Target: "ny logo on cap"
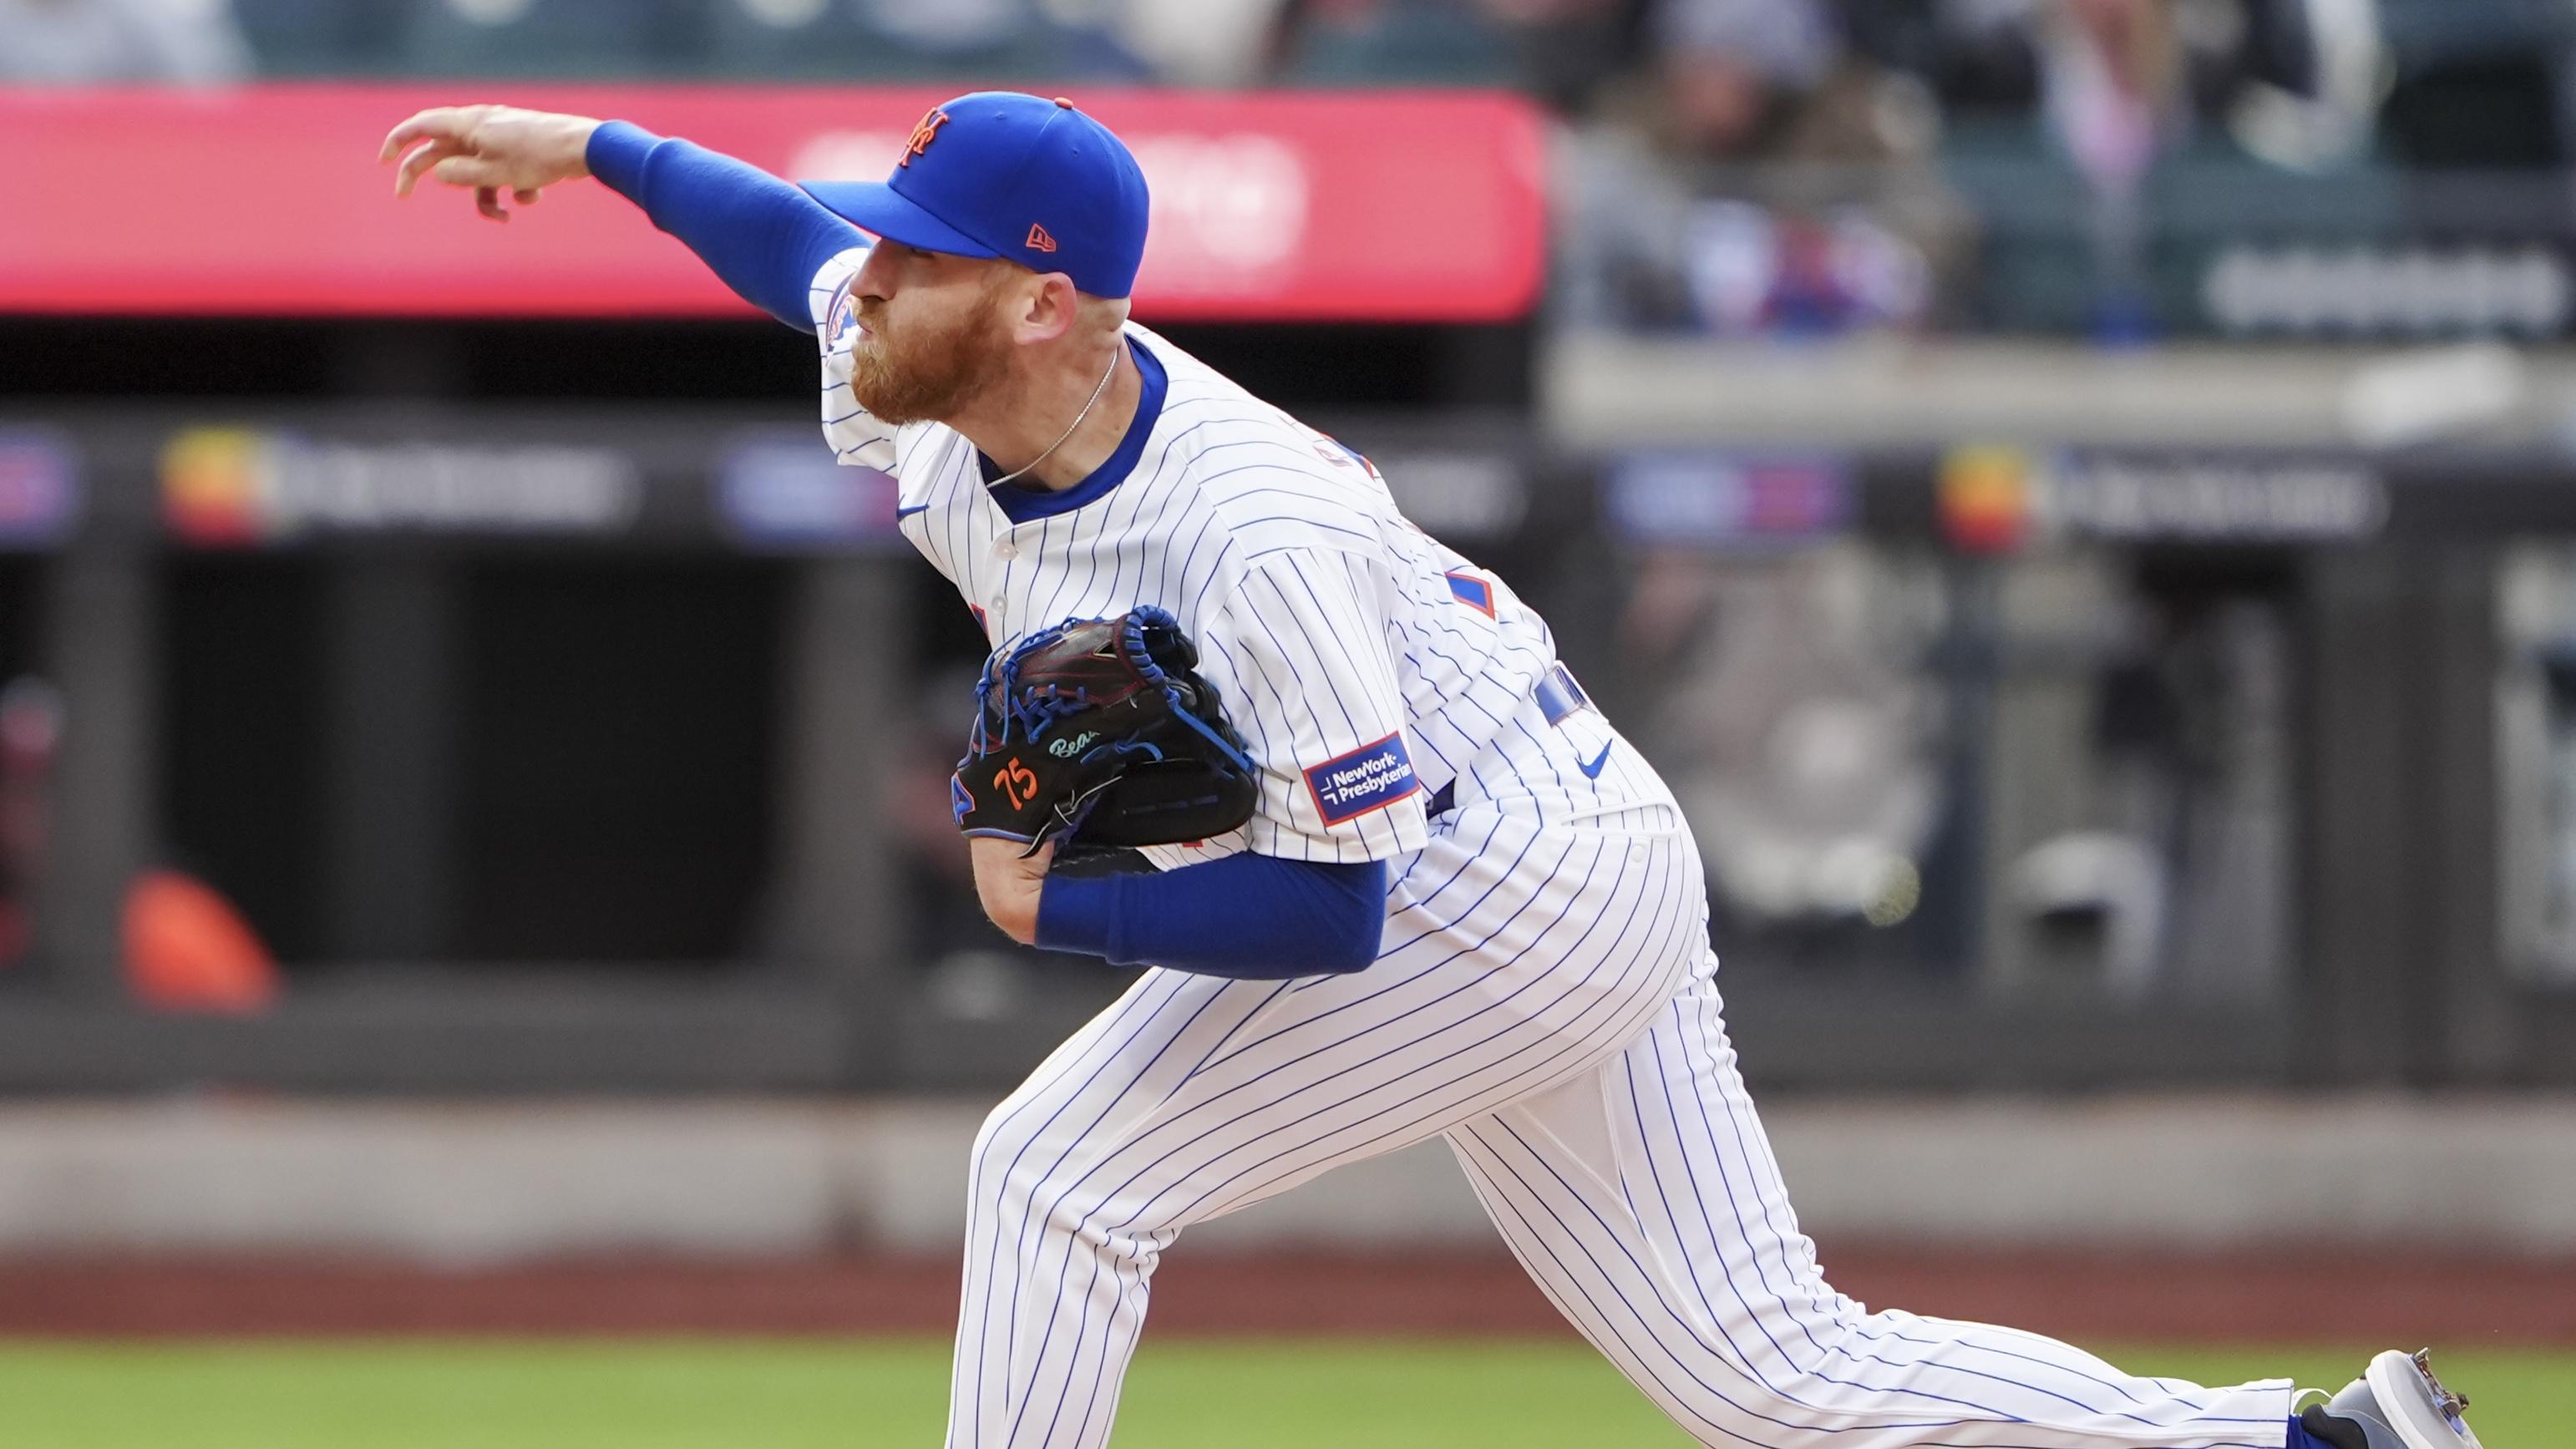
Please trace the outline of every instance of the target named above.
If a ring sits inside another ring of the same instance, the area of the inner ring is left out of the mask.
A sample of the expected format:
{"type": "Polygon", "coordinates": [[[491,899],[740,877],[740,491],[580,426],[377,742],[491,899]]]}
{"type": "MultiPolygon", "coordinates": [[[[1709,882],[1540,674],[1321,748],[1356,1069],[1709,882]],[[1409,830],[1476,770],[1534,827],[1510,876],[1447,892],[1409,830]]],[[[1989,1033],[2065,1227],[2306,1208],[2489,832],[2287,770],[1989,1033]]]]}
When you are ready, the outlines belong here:
{"type": "Polygon", "coordinates": [[[932,108],[913,129],[908,138],[905,153],[898,162],[899,168],[908,168],[912,157],[923,155],[935,139],[940,127],[951,119],[944,110],[932,108]]]}

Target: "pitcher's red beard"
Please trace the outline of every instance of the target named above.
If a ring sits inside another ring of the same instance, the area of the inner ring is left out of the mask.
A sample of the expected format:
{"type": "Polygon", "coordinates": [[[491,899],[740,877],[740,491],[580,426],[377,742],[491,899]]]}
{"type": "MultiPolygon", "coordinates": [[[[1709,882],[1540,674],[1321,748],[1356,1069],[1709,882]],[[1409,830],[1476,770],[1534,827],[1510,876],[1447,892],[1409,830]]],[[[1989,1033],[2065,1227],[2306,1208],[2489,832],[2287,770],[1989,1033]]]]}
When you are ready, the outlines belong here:
{"type": "Polygon", "coordinates": [[[979,306],[952,327],[933,332],[914,324],[895,331],[882,330],[882,317],[861,319],[869,332],[852,345],[851,389],[856,402],[876,419],[895,426],[952,417],[1006,375],[1011,343],[996,311],[979,306]]]}

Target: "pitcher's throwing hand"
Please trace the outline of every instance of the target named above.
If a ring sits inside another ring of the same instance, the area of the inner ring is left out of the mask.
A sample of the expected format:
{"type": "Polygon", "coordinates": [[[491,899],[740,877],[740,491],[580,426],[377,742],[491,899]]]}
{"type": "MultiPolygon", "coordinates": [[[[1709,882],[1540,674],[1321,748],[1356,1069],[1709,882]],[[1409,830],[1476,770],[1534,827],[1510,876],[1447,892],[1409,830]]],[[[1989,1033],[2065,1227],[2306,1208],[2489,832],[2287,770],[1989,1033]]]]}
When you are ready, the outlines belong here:
{"type": "Polygon", "coordinates": [[[424,174],[453,186],[473,188],[479,212],[492,220],[506,222],[510,216],[499,200],[503,189],[521,206],[536,204],[547,185],[590,176],[585,154],[592,133],[601,123],[596,119],[489,104],[425,109],[393,128],[380,149],[380,162],[400,161],[396,182],[397,195],[408,196],[424,174]]]}

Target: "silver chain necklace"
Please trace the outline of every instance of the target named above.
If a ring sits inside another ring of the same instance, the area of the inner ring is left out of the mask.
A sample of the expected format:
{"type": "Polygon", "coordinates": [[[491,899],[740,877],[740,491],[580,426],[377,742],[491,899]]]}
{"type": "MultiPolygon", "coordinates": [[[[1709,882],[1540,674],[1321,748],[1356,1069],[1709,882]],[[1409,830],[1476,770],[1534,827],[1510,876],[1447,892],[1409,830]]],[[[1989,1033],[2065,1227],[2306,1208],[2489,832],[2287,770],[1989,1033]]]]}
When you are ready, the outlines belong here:
{"type": "Polygon", "coordinates": [[[1073,421],[1055,443],[1022,468],[991,481],[987,486],[996,487],[1013,482],[1041,464],[1064,444],[1082,424],[1104,395],[1124,351],[1123,336],[1118,348],[1114,349],[1110,364],[1089,399],[1073,421]]]}

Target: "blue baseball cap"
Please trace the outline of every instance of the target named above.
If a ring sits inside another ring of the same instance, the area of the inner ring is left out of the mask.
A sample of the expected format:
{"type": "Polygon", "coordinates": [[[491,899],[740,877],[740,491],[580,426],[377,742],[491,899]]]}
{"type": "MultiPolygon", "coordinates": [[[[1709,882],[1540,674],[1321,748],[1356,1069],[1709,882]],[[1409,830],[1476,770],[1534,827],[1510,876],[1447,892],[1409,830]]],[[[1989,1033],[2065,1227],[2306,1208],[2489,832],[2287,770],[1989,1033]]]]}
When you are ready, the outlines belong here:
{"type": "Polygon", "coordinates": [[[1146,182],[1132,154],[1114,134],[1064,99],[992,90],[964,95],[935,107],[916,125],[887,182],[803,182],[803,189],[831,211],[870,233],[918,249],[981,258],[1005,257],[1041,272],[1063,272],[1082,293],[1107,298],[1129,297],[1144,249],[1149,206],[1146,182]]]}

